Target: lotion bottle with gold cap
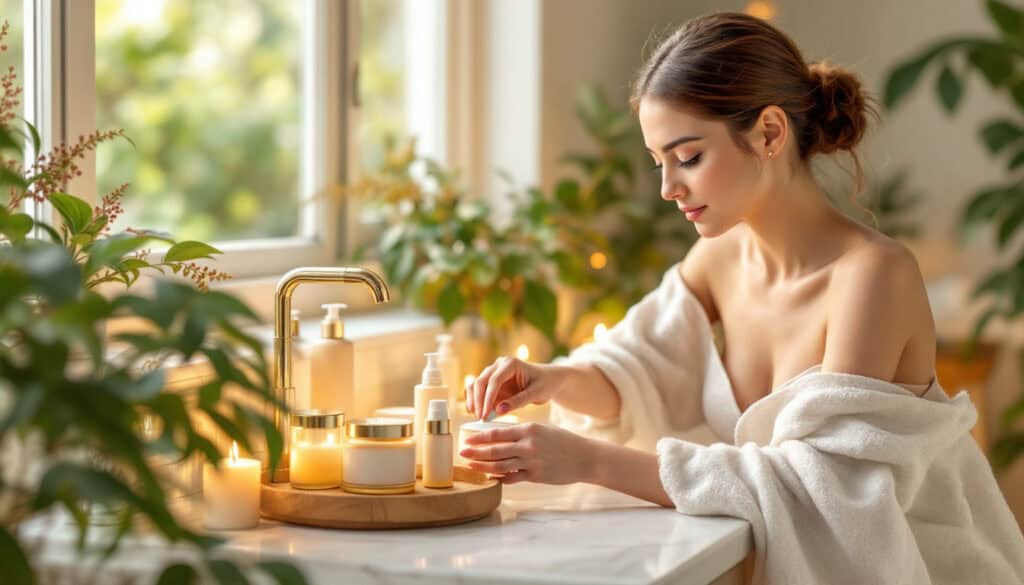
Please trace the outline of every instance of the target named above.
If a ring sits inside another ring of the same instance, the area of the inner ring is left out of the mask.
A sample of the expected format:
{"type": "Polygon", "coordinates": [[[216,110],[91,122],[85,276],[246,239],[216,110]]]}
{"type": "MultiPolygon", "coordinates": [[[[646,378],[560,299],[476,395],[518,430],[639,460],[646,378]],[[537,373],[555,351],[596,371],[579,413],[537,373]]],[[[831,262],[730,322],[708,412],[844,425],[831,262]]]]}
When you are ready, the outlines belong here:
{"type": "Polygon", "coordinates": [[[340,316],[341,311],[348,307],[342,303],[328,303],[321,306],[327,312],[320,324],[321,332],[320,338],[310,342],[309,352],[310,356],[311,408],[330,411],[338,410],[348,413],[354,413],[354,348],[352,342],[344,337],[344,324],[340,316]]]}
{"type": "Polygon", "coordinates": [[[451,433],[451,424],[448,413],[448,401],[441,399],[433,399],[429,401],[423,437],[423,456],[422,475],[424,488],[447,488],[453,486],[454,465],[453,456],[453,439],[451,433]]]}

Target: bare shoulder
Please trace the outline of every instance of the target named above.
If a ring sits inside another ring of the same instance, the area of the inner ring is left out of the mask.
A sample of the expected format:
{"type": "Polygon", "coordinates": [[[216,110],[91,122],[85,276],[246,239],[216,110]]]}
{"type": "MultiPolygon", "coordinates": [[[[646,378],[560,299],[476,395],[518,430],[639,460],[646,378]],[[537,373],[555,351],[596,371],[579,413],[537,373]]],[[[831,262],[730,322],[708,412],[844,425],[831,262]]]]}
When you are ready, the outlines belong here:
{"type": "Polygon", "coordinates": [[[893,381],[913,383],[930,381],[934,364],[934,324],[921,273],[915,257],[903,244],[879,234],[864,238],[846,252],[835,264],[829,286],[826,346],[823,370],[847,372],[893,381]],[[929,343],[933,355],[928,356],[929,343]]]}
{"type": "Polygon", "coordinates": [[[709,321],[713,323],[720,318],[717,306],[715,302],[713,292],[716,278],[721,278],[722,268],[734,264],[736,249],[735,240],[728,234],[714,238],[699,238],[691,248],[678,268],[684,282],[702,304],[708,316],[709,321]]]}

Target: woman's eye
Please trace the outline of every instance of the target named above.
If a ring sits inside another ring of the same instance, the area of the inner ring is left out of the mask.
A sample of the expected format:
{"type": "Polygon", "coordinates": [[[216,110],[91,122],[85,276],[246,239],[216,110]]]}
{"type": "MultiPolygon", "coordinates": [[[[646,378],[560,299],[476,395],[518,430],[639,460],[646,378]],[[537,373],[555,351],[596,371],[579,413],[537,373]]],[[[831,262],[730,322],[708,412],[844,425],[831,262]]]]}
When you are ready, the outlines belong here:
{"type": "MultiPolygon", "coordinates": [[[[701,153],[687,160],[678,162],[678,166],[686,168],[687,167],[692,167],[699,163],[702,153],[701,153]]],[[[664,167],[660,164],[656,164],[650,168],[652,172],[658,172],[664,167]]]]}
{"type": "Polygon", "coordinates": [[[681,161],[679,164],[680,167],[691,167],[696,165],[700,160],[702,154],[698,154],[693,157],[685,161],[681,161]]]}

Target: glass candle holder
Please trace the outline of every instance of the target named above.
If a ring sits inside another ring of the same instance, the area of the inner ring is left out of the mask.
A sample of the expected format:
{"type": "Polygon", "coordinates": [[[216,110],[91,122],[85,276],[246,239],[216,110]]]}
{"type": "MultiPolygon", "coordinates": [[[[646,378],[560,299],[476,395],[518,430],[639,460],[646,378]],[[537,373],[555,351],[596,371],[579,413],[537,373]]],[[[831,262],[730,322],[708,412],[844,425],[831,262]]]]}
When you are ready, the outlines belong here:
{"type": "Polygon", "coordinates": [[[347,422],[345,444],[342,488],[347,492],[376,495],[409,493],[415,491],[416,475],[416,445],[412,436],[413,421],[396,418],[375,417],[347,422]]]}
{"type": "Polygon", "coordinates": [[[298,410],[290,415],[291,435],[289,475],[292,487],[300,489],[326,489],[340,487],[342,479],[342,438],[341,431],[343,416],[342,411],[298,410]]]}

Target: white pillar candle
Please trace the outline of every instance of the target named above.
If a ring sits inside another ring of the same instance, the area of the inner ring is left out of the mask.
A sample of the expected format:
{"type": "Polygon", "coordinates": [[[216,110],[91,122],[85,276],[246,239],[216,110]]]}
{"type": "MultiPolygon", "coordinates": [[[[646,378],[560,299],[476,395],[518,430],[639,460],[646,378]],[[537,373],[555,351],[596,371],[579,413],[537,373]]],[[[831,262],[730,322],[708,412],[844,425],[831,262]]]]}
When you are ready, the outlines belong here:
{"type": "Polygon", "coordinates": [[[204,464],[203,479],[204,525],[210,530],[234,530],[252,528],[258,524],[259,514],[259,491],[261,466],[259,460],[239,457],[237,443],[233,442],[229,457],[223,460],[219,469],[209,463],[204,464]]]}

